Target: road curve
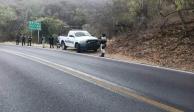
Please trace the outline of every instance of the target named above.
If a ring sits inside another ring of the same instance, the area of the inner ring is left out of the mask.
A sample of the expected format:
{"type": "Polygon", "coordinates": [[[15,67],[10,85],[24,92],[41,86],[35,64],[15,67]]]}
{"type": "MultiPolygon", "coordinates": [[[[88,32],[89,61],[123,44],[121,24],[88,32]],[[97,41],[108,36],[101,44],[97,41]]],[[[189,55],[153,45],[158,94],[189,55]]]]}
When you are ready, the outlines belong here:
{"type": "MultiPolygon", "coordinates": [[[[29,111],[48,112],[46,111],[55,112],[65,112],[63,111],[71,112],[92,112],[90,111],[103,112],[105,111],[110,112],[136,112],[134,111],[156,112],[165,111],[165,110],[141,101],[133,97],[127,97],[107,90],[96,85],[67,74],[51,67],[12,54],[0,51],[1,52],[0,59],[0,105],[0,112],[24,112],[29,111]]],[[[192,74],[167,70],[133,64],[118,62],[110,60],[91,57],[70,53],[24,47],[6,46],[0,44],[0,49],[9,51],[18,52],[31,56],[37,57],[64,66],[83,72],[118,85],[135,91],[137,95],[145,97],[177,109],[190,112],[194,111],[194,75],[192,74]]]]}

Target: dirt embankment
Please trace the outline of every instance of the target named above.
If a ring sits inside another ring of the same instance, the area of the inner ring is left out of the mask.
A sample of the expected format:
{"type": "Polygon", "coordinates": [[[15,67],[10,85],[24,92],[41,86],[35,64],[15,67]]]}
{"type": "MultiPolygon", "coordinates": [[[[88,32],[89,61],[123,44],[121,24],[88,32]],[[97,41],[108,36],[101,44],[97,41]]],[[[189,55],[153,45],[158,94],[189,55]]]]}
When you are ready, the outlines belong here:
{"type": "Polygon", "coordinates": [[[183,32],[182,24],[178,23],[174,23],[167,26],[162,30],[160,28],[156,29],[142,32],[135,33],[131,33],[126,37],[121,37],[113,38],[108,44],[108,50],[109,54],[116,55],[124,56],[126,58],[127,56],[130,60],[134,60],[140,62],[152,64],[167,67],[173,68],[190,71],[194,71],[194,21],[192,21],[187,23],[187,30],[186,28],[187,33],[185,33],[185,29],[183,32]]]}

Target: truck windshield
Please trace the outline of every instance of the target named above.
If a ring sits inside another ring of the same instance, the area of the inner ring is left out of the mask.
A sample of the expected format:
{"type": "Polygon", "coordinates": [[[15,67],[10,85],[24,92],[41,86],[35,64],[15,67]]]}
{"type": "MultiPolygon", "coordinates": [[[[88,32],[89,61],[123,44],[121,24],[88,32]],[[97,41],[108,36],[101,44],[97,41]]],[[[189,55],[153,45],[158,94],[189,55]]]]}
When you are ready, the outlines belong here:
{"type": "Polygon", "coordinates": [[[76,32],[75,35],[77,37],[90,36],[92,36],[87,32],[76,32]]]}

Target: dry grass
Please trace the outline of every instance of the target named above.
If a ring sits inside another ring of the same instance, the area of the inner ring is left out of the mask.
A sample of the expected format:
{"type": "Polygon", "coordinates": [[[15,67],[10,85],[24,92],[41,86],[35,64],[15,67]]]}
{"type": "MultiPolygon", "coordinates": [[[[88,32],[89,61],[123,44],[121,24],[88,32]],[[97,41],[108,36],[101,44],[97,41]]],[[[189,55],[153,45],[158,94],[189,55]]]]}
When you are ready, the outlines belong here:
{"type": "Polygon", "coordinates": [[[157,30],[140,32],[137,34],[131,34],[127,37],[118,37],[111,40],[108,45],[108,52],[111,54],[120,56],[116,56],[117,58],[125,56],[125,59],[137,61],[141,63],[156,65],[164,67],[173,68],[187,71],[191,71],[194,72],[194,37],[193,39],[194,33],[194,21],[193,24],[189,23],[188,28],[190,35],[191,36],[185,36],[184,38],[184,34],[181,29],[181,24],[177,23],[173,24],[169,26],[161,32],[160,30],[156,31],[157,30]]]}

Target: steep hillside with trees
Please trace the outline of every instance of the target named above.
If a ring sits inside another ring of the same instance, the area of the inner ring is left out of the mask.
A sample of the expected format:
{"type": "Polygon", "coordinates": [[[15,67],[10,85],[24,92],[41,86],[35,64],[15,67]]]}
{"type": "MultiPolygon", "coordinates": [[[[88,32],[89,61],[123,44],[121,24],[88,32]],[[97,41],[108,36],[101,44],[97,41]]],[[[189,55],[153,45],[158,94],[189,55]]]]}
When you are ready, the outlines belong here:
{"type": "MultiPolygon", "coordinates": [[[[108,49],[111,54],[119,54],[127,56],[131,59],[138,60],[142,62],[169,67],[177,68],[185,70],[190,70],[194,71],[194,1],[190,0],[184,1],[186,0],[165,0],[167,1],[153,0],[155,1],[147,0],[150,2],[146,2],[146,0],[141,0],[138,4],[140,4],[133,11],[135,16],[130,16],[136,18],[131,21],[127,28],[126,24],[122,24],[122,20],[118,23],[117,28],[123,30],[119,30],[120,34],[125,34],[121,32],[125,32],[126,34],[121,36],[117,36],[112,39],[109,44],[109,49],[108,49]]],[[[125,3],[127,2],[122,2],[125,3]]],[[[132,5],[135,6],[137,5],[132,5]]],[[[130,10],[132,9],[127,9],[130,10]]],[[[121,16],[116,16],[119,17],[121,16]]]]}

